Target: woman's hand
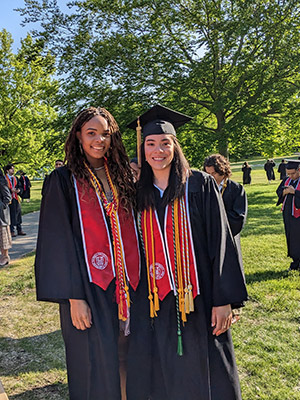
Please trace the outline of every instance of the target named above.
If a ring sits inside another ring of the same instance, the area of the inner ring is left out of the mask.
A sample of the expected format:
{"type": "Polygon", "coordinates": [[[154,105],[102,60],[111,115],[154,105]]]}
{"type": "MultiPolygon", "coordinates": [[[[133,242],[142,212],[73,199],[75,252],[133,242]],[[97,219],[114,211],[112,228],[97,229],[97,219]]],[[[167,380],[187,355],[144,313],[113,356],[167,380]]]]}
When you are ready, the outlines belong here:
{"type": "Polygon", "coordinates": [[[212,308],[211,324],[214,329],[212,333],[217,336],[218,336],[226,331],[230,328],[232,321],[232,314],[231,305],[230,304],[226,305],[212,308]]]}
{"type": "Polygon", "coordinates": [[[90,308],[85,300],[77,299],[69,299],[70,305],[70,310],[72,322],[75,327],[80,330],[84,330],[91,327],[92,323],[92,317],[90,308]]]}

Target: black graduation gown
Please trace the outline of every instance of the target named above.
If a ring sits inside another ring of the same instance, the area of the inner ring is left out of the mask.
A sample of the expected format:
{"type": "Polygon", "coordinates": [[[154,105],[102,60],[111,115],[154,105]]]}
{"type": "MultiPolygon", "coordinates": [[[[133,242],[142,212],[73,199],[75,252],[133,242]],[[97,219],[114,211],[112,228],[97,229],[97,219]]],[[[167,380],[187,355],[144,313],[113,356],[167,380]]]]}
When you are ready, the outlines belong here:
{"type": "MultiPolygon", "coordinates": [[[[115,281],[111,283],[106,291],[94,284],[89,282],[84,256],[80,226],[75,194],[68,169],[64,167],[52,172],[43,187],[43,195],[40,214],[40,222],[35,263],[37,298],[39,300],[56,302],[60,303],[60,315],[62,332],[65,344],[70,400],[121,400],[119,374],[118,345],[119,330],[118,309],[115,300],[115,281]],[[86,300],[91,308],[93,322],[92,327],[83,331],[77,330],[72,324],[70,315],[69,298],[86,300]]],[[[141,380],[133,382],[137,390],[131,389],[127,400],[140,400],[147,399],[145,392],[147,386],[143,380],[143,376],[148,377],[141,366],[141,380]]],[[[139,353],[138,357],[139,365],[143,365],[143,348],[145,344],[140,339],[135,348],[139,353]]],[[[134,316],[135,294],[131,293],[131,299],[134,303],[130,310],[134,316]]],[[[135,355],[134,346],[130,343],[131,349],[129,353],[135,355]]],[[[130,360],[131,365],[135,362],[130,360]]],[[[133,326],[132,331],[136,332],[133,326]]]]}
{"type": "MultiPolygon", "coordinates": [[[[175,299],[173,293],[169,293],[161,303],[158,317],[153,318],[152,367],[152,400],[241,400],[241,395],[230,330],[217,337],[212,335],[211,320],[212,307],[235,303],[242,304],[247,297],[243,273],[239,264],[237,254],[227,222],[224,207],[214,179],[205,173],[194,172],[189,181],[189,188],[188,193],[190,216],[201,294],[195,298],[195,311],[187,316],[187,322],[182,328],[183,350],[183,356],[177,356],[177,325],[175,299]]],[[[154,188],[157,210],[161,226],[163,226],[164,209],[158,190],[154,188]]]]}
{"type": "MultiPolygon", "coordinates": [[[[286,199],[284,208],[283,212],[283,216],[285,231],[286,238],[287,242],[288,256],[292,258],[297,264],[297,261],[300,269],[300,247],[299,243],[300,231],[300,218],[295,218],[292,214],[292,202],[294,197],[295,203],[296,208],[300,208],[300,191],[296,190],[295,195],[290,194],[286,195],[286,199]]],[[[286,179],[282,181],[278,187],[276,192],[278,196],[278,200],[277,205],[283,204],[284,199],[283,192],[286,179]]],[[[295,187],[297,181],[290,183],[295,187]]]]}
{"type": "Polygon", "coordinates": [[[252,168],[251,167],[247,167],[245,165],[242,169],[243,173],[243,184],[251,184],[251,172],[252,168]]]}
{"type": "Polygon", "coordinates": [[[246,193],[242,185],[238,183],[231,180],[227,180],[227,185],[222,195],[223,200],[227,216],[231,231],[235,241],[239,257],[240,264],[242,265],[242,257],[240,239],[240,233],[243,227],[246,220],[247,214],[247,210],[248,206],[246,193]]]}
{"type": "Polygon", "coordinates": [[[286,170],[286,165],[288,164],[281,162],[278,167],[278,173],[280,173],[280,179],[282,180],[286,178],[287,177],[286,170]]]}
{"type": "Polygon", "coordinates": [[[11,201],[12,198],[11,193],[8,187],[6,178],[4,176],[0,168],[0,227],[2,226],[6,226],[10,225],[10,218],[9,205],[11,201]]]}
{"type": "Polygon", "coordinates": [[[30,199],[30,192],[31,184],[29,178],[26,176],[22,175],[19,180],[21,185],[23,189],[21,196],[22,199],[30,199]]]}
{"type": "Polygon", "coordinates": [[[264,168],[266,172],[267,178],[270,182],[270,180],[275,180],[275,175],[274,171],[275,163],[273,162],[268,162],[264,164],[264,168]]]}

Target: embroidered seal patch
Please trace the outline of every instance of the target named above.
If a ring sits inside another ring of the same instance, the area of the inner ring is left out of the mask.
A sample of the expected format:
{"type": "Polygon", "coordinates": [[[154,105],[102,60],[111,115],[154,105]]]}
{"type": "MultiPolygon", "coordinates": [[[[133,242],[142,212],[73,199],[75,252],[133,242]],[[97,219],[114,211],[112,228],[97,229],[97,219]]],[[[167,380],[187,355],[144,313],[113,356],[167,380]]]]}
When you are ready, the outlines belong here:
{"type": "MultiPolygon", "coordinates": [[[[164,277],[165,273],[165,268],[159,263],[155,263],[155,279],[158,280],[162,279],[164,277]]],[[[153,264],[151,264],[150,267],[150,274],[153,279],[153,264]]]]}
{"type": "Polygon", "coordinates": [[[94,254],[91,260],[93,266],[98,269],[100,270],[104,270],[108,264],[108,258],[106,254],[102,252],[98,252],[94,254]]]}

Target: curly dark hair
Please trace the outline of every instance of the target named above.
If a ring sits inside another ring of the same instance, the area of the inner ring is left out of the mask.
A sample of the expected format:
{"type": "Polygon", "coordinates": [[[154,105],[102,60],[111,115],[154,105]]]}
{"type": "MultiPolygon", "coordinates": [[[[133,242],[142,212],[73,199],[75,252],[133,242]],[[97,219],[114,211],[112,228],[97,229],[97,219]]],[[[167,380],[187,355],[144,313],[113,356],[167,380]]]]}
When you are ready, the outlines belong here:
{"type": "MultiPolygon", "coordinates": [[[[185,193],[185,183],[187,178],[191,173],[190,166],[183,153],[179,143],[175,136],[171,136],[174,142],[174,156],[172,162],[169,179],[169,184],[165,192],[163,206],[167,205],[176,199],[182,197],[185,193]]],[[[138,211],[143,211],[144,209],[155,208],[155,202],[153,180],[154,175],[152,169],[145,159],[145,155],[144,142],[141,147],[141,171],[139,180],[137,183],[137,207],[138,211]]]]}
{"type": "Polygon", "coordinates": [[[207,157],[204,161],[204,170],[208,167],[214,167],[216,173],[227,178],[228,178],[232,175],[229,161],[223,155],[219,154],[214,154],[212,155],[207,157]]]}
{"type": "Polygon", "coordinates": [[[117,189],[120,200],[122,204],[127,211],[135,207],[135,189],[132,172],[129,164],[129,160],[124,147],[118,125],[114,118],[105,108],[95,107],[90,107],[80,112],[74,120],[65,143],[65,162],[69,170],[74,174],[76,178],[83,179],[90,183],[89,174],[83,163],[87,164],[93,169],[86,157],[80,148],[80,143],[77,134],[85,123],[96,116],[101,116],[108,122],[109,130],[111,137],[110,153],[106,155],[107,163],[111,177],[117,189]]]}
{"type": "Polygon", "coordinates": [[[10,163],[11,164],[7,164],[4,168],[4,174],[6,174],[10,168],[11,169],[13,166],[14,168],[14,165],[10,163]]]}

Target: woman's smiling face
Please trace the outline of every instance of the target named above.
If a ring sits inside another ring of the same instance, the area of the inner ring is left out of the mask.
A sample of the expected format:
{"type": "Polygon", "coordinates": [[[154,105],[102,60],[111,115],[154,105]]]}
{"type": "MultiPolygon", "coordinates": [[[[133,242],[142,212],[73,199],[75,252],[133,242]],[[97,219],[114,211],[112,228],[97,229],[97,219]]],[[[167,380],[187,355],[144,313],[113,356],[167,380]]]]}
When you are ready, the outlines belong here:
{"type": "Polygon", "coordinates": [[[110,146],[111,142],[111,137],[107,120],[101,116],[97,115],[88,121],[81,127],[81,131],[76,134],[81,144],[86,157],[90,164],[94,167],[99,167],[99,160],[103,158],[108,150],[110,146]]]}
{"type": "Polygon", "coordinates": [[[174,157],[174,143],[173,136],[169,134],[160,134],[158,135],[148,135],[145,140],[144,146],[145,152],[145,158],[146,160],[153,170],[162,170],[171,166],[172,161],[174,157]]]}

